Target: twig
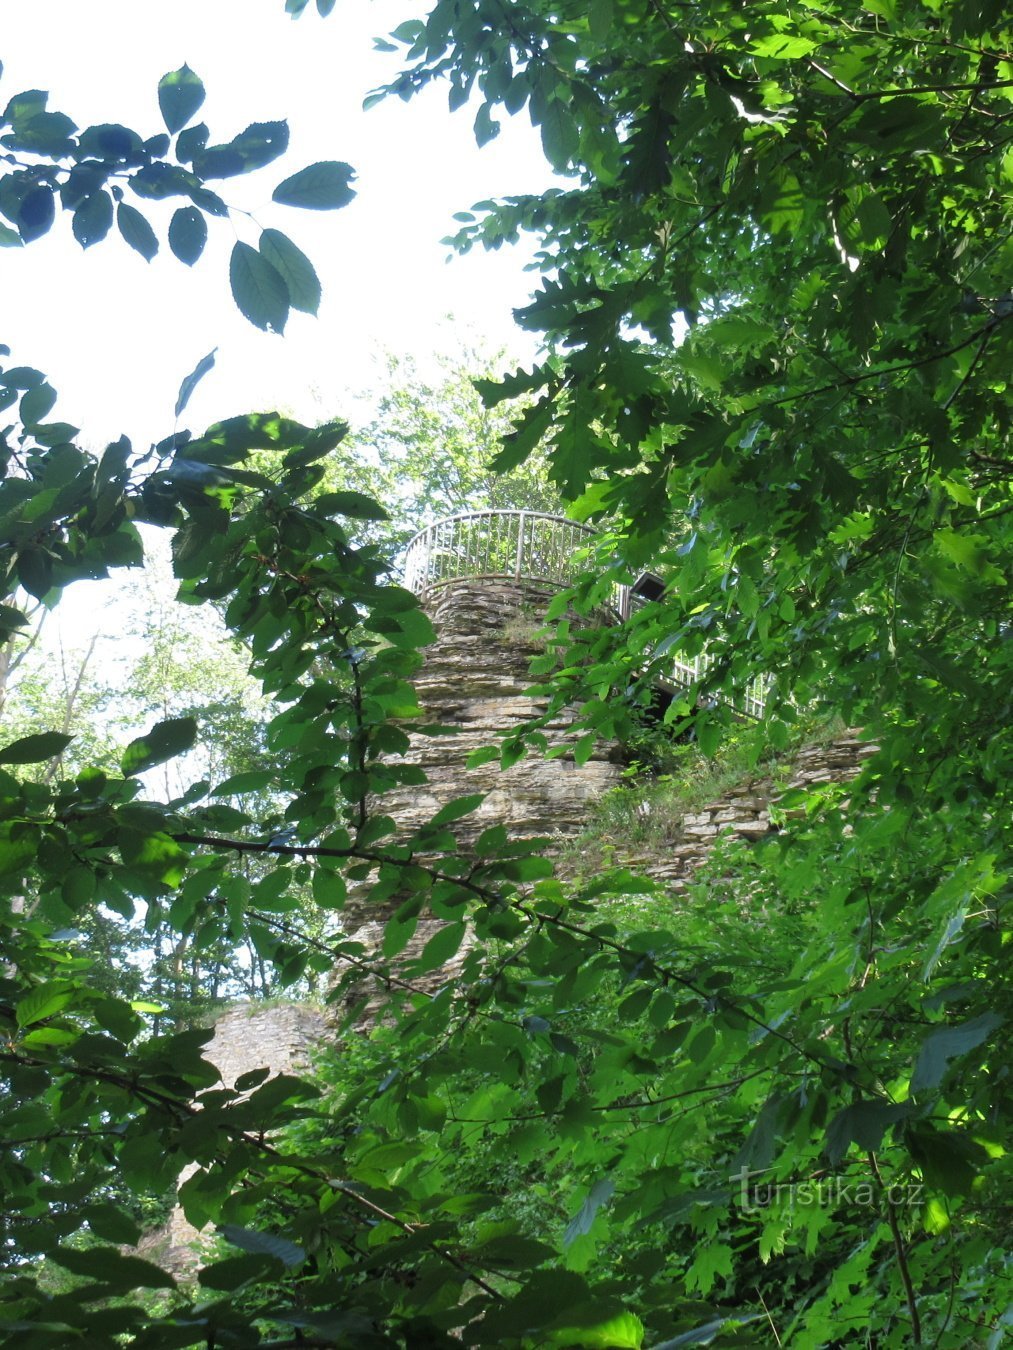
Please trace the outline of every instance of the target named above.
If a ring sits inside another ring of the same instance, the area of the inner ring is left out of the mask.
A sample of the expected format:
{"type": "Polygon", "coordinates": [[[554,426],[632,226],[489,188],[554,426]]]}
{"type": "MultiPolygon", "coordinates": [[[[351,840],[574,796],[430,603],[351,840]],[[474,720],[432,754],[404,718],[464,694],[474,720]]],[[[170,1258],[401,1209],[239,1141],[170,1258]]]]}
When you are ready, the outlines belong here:
{"type": "Polygon", "coordinates": [[[870,1150],[866,1156],[881,1191],[886,1205],[888,1221],[891,1231],[901,1279],[905,1293],[905,1298],[911,1319],[912,1343],[917,1346],[923,1345],[920,1317],[904,1244],[896,1213],[896,1208],[883,1181],[875,1153],[870,1150]]]}

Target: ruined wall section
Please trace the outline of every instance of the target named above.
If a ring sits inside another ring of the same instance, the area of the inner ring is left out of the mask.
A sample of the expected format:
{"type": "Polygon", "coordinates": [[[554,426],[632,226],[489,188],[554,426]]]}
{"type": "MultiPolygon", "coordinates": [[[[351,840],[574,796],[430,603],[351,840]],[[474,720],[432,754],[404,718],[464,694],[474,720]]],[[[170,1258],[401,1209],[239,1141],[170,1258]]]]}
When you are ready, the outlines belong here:
{"type": "MultiPolygon", "coordinates": [[[[313,1049],[324,1043],[327,1032],[325,1019],[320,1011],[310,1005],[293,1003],[261,1005],[252,1002],[229,1009],[215,1023],[213,1037],[204,1051],[204,1057],[218,1069],[223,1085],[231,1089],[242,1075],[264,1068],[270,1069],[270,1076],[287,1073],[300,1074],[309,1068],[313,1049]]],[[[156,1263],[177,1277],[192,1278],[200,1266],[202,1246],[209,1240],[209,1232],[195,1229],[177,1203],[166,1223],[143,1238],[138,1248],[138,1254],[156,1263]]],[[[177,1181],[177,1192],[196,1169],[196,1163],[182,1171],[177,1181]]]]}
{"type": "MultiPolygon", "coordinates": [[[[707,861],[716,843],[722,838],[752,842],[774,833],[778,827],[771,818],[780,798],[789,791],[808,789],[828,784],[845,783],[857,776],[867,759],[876,753],[877,747],[852,730],[821,744],[812,744],[801,749],[792,762],[785,781],[777,783],[762,774],[730,788],[714,800],[682,815],[664,840],[648,846],[619,847],[613,861],[664,885],[671,896],[676,897],[689,886],[697,870],[707,861]]],[[[567,869],[575,875],[581,868],[578,860],[567,869]]]]}
{"type": "MultiPolygon", "coordinates": [[[[469,769],[466,762],[473,751],[498,744],[504,736],[547,711],[547,700],[527,692],[535,682],[529,671],[532,659],[544,651],[545,610],[558,588],[511,578],[457,579],[421,597],[438,637],[423,653],[424,664],[413,680],[425,723],[443,728],[438,735],[410,730],[410,746],[403,759],[425,771],[427,783],[386,792],[376,806],[397,823],[399,838],[409,835],[428,822],[442,806],[460,796],[485,793],[481,807],[451,827],[465,851],[485,828],[502,824],[511,840],[548,836],[558,847],[584,829],[596,799],[620,780],[621,760],[618,746],[599,743],[586,763],[577,766],[570,748],[554,759],[532,752],[505,771],[496,759],[469,769]]],[[[384,923],[401,901],[396,897],[379,905],[368,903],[368,884],[348,897],[342,919],[347,932],[371,952],[380,949],[384,923]]],[[[376,1018],[386,992],[367,978],[356,984],[345,1005],[366,998],[357,1026],[365,1030],[376,1018]]],[[[412,982],[431,993],[456,978],[470,944],[467,937],[453,961],[412,982]]],[[[443,923],[423,913],[397,965],[407,967],[443,923]]],[[[542,729],[549,747],[569,747],[573,712],[564,709],[542,729]]]]}
{"type": "MultiPolygon", "coordinates": [[[[504,824],[512,837],[571,835],[584,827],[592,801],[619,779],[617,747],[599,745],[586,764],[577,767],[571,753],[551,760],[532,753],[504,772],[495,761],[470,770],[463,767],[471,751],[494,743],[546,709],[546,701],[526,692],[535,681],[529,673],[530,661],[543,650],[544,611],[557,589],[529,582],[500,579],[458,580],[423,596],[423,604],[437,631],[437,641],[423,652],[424,665],[413,681],[428,721],[455,728],[452,735],[425,736],[413,732],[407,760],[421,765],[429,778],[428,786],[385,795],[383,808],[407,831],[418,828],[448,800],[467,793],[487,792],[487,799],[475,814],[455,828],[466,843],[491,824],[504,824]]],[[[550,747],[565,744],[573,715],[565,710],[544,728],[550,747]]]]}

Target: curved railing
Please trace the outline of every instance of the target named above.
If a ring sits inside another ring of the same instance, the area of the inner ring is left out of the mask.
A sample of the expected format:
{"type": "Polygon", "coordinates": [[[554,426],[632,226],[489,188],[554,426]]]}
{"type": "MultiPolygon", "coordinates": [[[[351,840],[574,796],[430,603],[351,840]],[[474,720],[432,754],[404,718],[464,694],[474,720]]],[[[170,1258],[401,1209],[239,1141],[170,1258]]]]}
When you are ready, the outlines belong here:
{"type": "Polygon", "coordinates": [[[405,586],[420,595],[460,579],[512,578],[563,587],[570,584],[582,569],[578,553],[592,541],[596,533],[591,527],[560,516],[534,511],[493,509],[463,513],[438,520],[415,535],[407,547],[405,559],[405,586]]]}
{"type": "MultiPolygon", "coordinates": [[[[493,509],[461,513],[438,520],[417,533],[406,547],[404,570],[405,586],[421,597],[458,580],[509,579],[539,583],[558,588],[568,587],[587,566],[587,548],[597,534],[594,528],[559,515],[527,510],[493,509]]],[[[694,686],[715,662],[714,657],[704,653],[688,661],[672,658],[662,685],[674,691],[694,686]]],[[[732,703],[736,710],[758,719],[763,715],[767,681],[760,676],[732,703]]],[[[612,606],[615,618],[625,621],[644,602],[633,587],[617,585],[612,606]]]]}

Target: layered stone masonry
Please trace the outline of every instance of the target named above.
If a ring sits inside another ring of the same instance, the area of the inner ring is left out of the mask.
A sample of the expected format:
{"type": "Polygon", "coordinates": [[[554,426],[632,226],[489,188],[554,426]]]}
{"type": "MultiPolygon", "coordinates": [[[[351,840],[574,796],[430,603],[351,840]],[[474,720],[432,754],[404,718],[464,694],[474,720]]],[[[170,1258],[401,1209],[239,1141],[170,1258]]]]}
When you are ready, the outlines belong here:
{"type": "Polygon", "coordinates": [[[672,830],[672,838],[644,848],[617,849],[615,862],[665,885],[674,896],[687,888],[697,870],[706,862],[719,838],[754,841],[776,830],[770,811],[788,791],[848,782],[859,774],[865,761],[876,752],[877,746],[861,739],[857,731],[849,731],[823,744],[810,745],[797,752],[786,781],[778,784],[768,777],[760,777],[732,787],[715,800],[685,813],[672,830]]]}
{"type": "MultiPolygon", "coordinates": [[[[286,1003],[267,1005],[247,1004],[228,1010],[215,1023],[213,1036],[203,1055],[219,1072],[223,1087],[231,1088],[245,1074],[265,1067],[272,1077],[284,1073],[298,1074],[309,1067],[312,1050],[323,1042],[327,1025],[321,1012],[308,1004],[286,1003]]],[[[138,1254],[157,1263],[178,1278],[191,1278],[199,1267],[202,1249],[206,1245],[210,1235],[191,1224],[177,1203],[165,1224],[144,1236],[138,1248],[138,1254]]],[[[177,1192],[198,1167],[192,1163],[181,1174],[177,1182],[177,1192]]]]}
{"type": "MultiPolygon", "coordinates": [[[[466,851],[487,827],[503,824],[512,840],[545,836],[560,843],[581,832],[599,795],[620,781],[621,759],[618,746],[599,744],[584,765],[574,763],[569,734],[574,714],[564,710],[542,729],[549,747],[567,747],[560,757],[549,759],[532,752],[505,771],[496,759],[470,769],[465,766],[472,752],[498,743],[504,735],[546,712],[547,700],[531,694],[530,662],[540,651],[545,609],[557,590],[553,586],[508,578],[456,579],[422,597],[438,638],[423,652],[424,664],[413,680],[426,723],[447,729],[435,735],[412,730],[405,760],[424,769],[427,784],[388,791],[374,807],[397,822],[399,838],[409,835],[428,822],[443,805],[460,796],[485,793],[481,807],[450,827],[466,851]]],[[[346,930],[369,951],[379,951],[386,919],[398,905],[397,899],[377,907],[368,903],[368,885],[350,894],[343,916],[346,930]]],[[[375,1020],[386,991],[359,981],[348,1001],[368,999],[357,1024],[364,1030],[375,1020]]],[[[408,966],[443,923],[424,914],[398,963],[408,966]]],[[[466,941],[454,960],[423,978],[418,986],[431,991],[455,978],[469,946],[466,941]]]]}
{"type": "MultiPolygon", "coordinates": [[[[472,751],[498,743],[501,738],[546,710],[547,701],[527,692],[533,683],[528,667],[539,650],[545,610],[555,590],[535,583],[505,579],[457,580],[424,596],[425,608],[436,629],[437,641],[423,651],[424,663],[413,682],[427,722],[452,728],[451,734],[429,735],[413,732],[405,759],[425,770],[428,784],[386,794],[378,806],[397,821],[399,833],[409,833],[428,821],[443,804],[457,796],[479,792],[488,794],[480,809],[453,827],[465,846],[491,824],[505,824],[512,837],[569,835],[584,827],[591,803],[620,777],[618,747],[599,744],[585,765],[576,766],[571,752],[551,760],[532,753],[504,772],[496,761],[471,769],[463,767],[472,751]]],[[[543,729],[550,747],[565,746],[573,714],[564,710],[543,729]]]]}

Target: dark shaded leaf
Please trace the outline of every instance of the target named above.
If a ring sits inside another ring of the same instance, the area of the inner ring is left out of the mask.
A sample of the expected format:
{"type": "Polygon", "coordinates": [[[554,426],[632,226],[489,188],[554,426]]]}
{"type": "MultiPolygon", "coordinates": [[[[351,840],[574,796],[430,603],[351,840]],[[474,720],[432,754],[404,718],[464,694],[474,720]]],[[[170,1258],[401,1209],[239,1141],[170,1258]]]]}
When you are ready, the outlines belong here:
{"type": "Polygon", "coordinates": [[[321,286],[311,262],[282,232],[272,229],[262,231],[259,247],[260,254],[276,269],[286,284],[292,309],[316,315],[321,297],[321,286]]]}
{"type": "Polygon", "coordinates": [[[230,279],[233,297],[240,311],[249,321],[262,330],[283,333],[289,311],[289,293],[284,280],[275,268],[258,252],[244,242],[237,242],[232,252],[230,264],[230,279]]]}
{"type": "Polygon", "coordinates": [[[156,255],[159,245],[153,229],[143,215],[135,208],[122,202],[117,205],[116,218],[118,228],[125,241],[149,262],[156,255]]]}
{"type": "Polygon", "coordinates": [[[294,1243],[282,1237],[232,1225],[223,1225],[219,1230],[228,1241],[248,1253],[273,1257],[290,1269],[302,1264],[306,1258],[304,1250],[294,1243]]]}
{"type": "Polygon", "coordinates": [[[177,258],[191,267],[202,255],[208,236],[207,224],[201,211],[194,206],[177,208],[171,219],[168,232],[168,240],[170,249],[177,258]]]}
{"type": "Polygon", "coordinates": [[[106,192],[100,190],[86,197],[74,212],[72,227],[74,236],[83,248],[87,248],[105,238],[113,224],[113,206],[111,198],[106,192]]]}
{"type": "Polygon", "coordinates": [[[349,184],[355,172],[346,162],[324,161],[315,163],[286,179],[275,189],[272,198],[276,203],[308,209],[323,210],[340,208],[348,204],[356,194],[349,184]]]}
{"type": "Polygon", "coordinates": [[[163,75],[158,86],[158,101],[163,120],[169,132],[175,134],[188,123],[205,100],[205,90],[200,78],[185,64],[177,70],[163,75]]]}
{"type": "Polygon", "coordinates": [[[22,764],[44,762],[58,756],[72,742],[72,736],[54,732],[47,732],[30,735],[12,742],[0,750],[0,764],[22,764]]]}
{"type": "Polygon", "coordinates": [[[181,383],[173,414],[178,418],[186,407],[195,389],[202,379],[214,367],[217,348],[215,348],[199,361],[194,369],[181,383]]]}
{"type": "Polygon", "coordinates": [[[910,1084],[910,1092],[916,1093],[932,1089],[939,1085],[952,1059],[962,1056],[983,1043],[1003,1022],[1003,1017],[995,1013],[985,1013],[958,1026],[944,1026],[928,1034],[922,1043],[910,1084]]]}
{"type": "Polygon", "coordinates": [[[127,746],[121,761],[121,770],[125,777],[140,773],[190,749],[195,742],[197,731],[196,720],[191,717],[178,717],[157,723],[146,735],[136,739],[127,746]]]}

